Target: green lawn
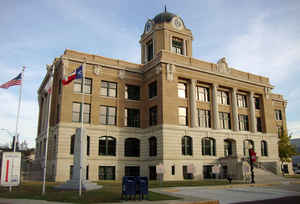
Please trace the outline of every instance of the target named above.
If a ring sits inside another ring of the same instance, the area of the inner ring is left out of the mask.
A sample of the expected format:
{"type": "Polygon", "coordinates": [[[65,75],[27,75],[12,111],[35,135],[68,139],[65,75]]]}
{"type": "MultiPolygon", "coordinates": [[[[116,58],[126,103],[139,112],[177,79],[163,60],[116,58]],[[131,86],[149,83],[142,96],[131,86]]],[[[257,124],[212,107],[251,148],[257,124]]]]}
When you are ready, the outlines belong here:
{"type": "MultiPolygon", "coordinates": [[[[115,202],[120,202],[121,198],[121,183],[117,181],[102,181],[97,183],[103,186],[103,188],[98,190],[83,192],[81,197],[78,196],[78,191],[67,191],[57,190],[52,187],[60,184],[48,182],[46,186],[46,195],[42,196],[41,194],[42,188],[42,182],[26,182],[18,187],[13,187],[13,191],[9,193],[8,188],[0,187],[0,197],[11,198],[21,198],[41,200],[56,201],[62,202],[85,203],[115,202]]],[[[158,181],[152,181],[148,184],[150,188],[166,187],[187,186],[197,186],[220,185],[225,185],[229,183],[224,180],[202,180],[200,181],[174,181],[162,182],[162,184],[158,181]]],[[[152,192],[149,192],[149,200],[153,201],[164,200],[175,200],[180,198],[174,197],[152,192]]]]}
{"type": "Polygon", "coordinates": [[[300,174],[296,174],[294,175],[287,175],[284,177],[291,178],[295,178],[300,179],[300,174]]]}

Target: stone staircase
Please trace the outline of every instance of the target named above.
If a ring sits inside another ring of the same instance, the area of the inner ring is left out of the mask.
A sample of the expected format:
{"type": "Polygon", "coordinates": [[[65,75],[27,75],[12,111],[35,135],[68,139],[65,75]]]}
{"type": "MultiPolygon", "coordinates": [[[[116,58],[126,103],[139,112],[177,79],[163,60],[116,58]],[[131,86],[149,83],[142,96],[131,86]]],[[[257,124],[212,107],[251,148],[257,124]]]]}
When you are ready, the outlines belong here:
{"type": "Polygon", "coordinates": [[[261,168],[254,168],[255,182],[258,183],[266,184],[269,183],[279,183],[288,182],[289,180],[289,179],[282,177],[284,176],[277,175],[265,169],[261,168]]]}
{"type": "Polygon", "coordinates": [[[38,181],[42,181],[43,177],[43,169],[42,169],[39,161],[33,161],[26,169],[26,170],[22,172],[23,176],[23,180],[38,181]]]}

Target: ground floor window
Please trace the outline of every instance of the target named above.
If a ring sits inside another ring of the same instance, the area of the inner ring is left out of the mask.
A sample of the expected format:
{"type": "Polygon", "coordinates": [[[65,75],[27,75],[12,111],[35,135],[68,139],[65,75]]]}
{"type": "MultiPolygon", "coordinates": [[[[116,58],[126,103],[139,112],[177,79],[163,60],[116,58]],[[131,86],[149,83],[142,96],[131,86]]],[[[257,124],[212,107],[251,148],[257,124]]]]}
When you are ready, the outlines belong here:
{"type": "Polygon", "coordinates": [[[71,180],[73,176],[74,168],[74,166],[72,164],[70,167],[69,179],[71,180]]]}
{"type": "Polygon", "coordinates": [[[98,176],[99,174],[99,180],[115,180],[115,166],[99,166],[99,171],[98,176]]]}
{"type": "Polygon", "coordinates": [[[125,176],[140,176],[140,167],[138,166],[126,166],[125,169],[125,176]]]}
{"type": "Polygon", "coordinates": [[[212,173],[212,167],[214,166],[210,165],[204,165],[203,168],[203,175],[204,179],[214,179],[216,178],[215,174],[212,173]]]}
{"type": "Polygon", "coordinates": [[[156,180],[157,178],[156,170],[156,166],[149,166],[149,180],[156,180]]]}
{"type": "Polygon", "coordinates": [[[183,168],[183,179],[193,179],[193,174],[192,173],[188,173],[188,166],[184,165],[183,168]]]}

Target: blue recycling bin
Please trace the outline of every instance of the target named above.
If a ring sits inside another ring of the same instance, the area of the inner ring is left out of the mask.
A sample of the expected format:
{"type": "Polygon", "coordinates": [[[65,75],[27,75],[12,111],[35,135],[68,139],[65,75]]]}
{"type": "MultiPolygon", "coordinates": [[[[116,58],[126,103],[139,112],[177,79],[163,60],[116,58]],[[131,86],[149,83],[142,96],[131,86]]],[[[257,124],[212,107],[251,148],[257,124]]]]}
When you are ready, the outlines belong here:
{"type": "Polygon", "coordinates": [[[145,198],[144,197],[146,194],[147,196],[147,198],[149,193],[148,188],[148,177],[136,177],[137,185],[137,190],[136,188],[137,192],[135,193],[139,194],[139,198],[140,200],[145,198]]]}
{"type": "Polygon", "coordinates": [[[122,199],[124,199],[124,195],[126,196],[125,199],[129,198],[128,197],[128,195],[131,200],[133,195],[135,198],[136,193],[136,189],[137,185],[136,177],[132,176],[124,176],[122,180],[122,196],[121,194],[122,199]]]}

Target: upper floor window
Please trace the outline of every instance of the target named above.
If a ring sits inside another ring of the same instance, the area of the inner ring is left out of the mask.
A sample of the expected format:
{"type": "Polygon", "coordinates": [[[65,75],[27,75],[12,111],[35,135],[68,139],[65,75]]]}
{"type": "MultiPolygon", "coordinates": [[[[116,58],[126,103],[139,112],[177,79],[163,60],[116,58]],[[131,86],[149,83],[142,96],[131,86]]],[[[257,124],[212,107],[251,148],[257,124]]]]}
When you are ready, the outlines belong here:
{"type": "Polygon", "coordinates": [[[239,114],[239,127],[240,131],[249,131],[249,128],[248,115],[245,115],[239,114]]]}
{"type": "Polygon", "coordinates": [[[134,157],[139,157],[140,155],[140,143],[139,139],[133,138],[127,138],[125,141],[125,156],[134,157]]]}
{"type": "Polygon", "coordinates": [[[229,102],[229,93],[226,91],[218,91],[217,93],[218,103],[221,104],[227,105],[231,104],[229,102]]]}
{"type": "Polygon", "coordinates": [[[255,109],[260,109],[261,107],[261,101],[259,97],[254,97],[255,107],[255,109]]]}
{"type": "Polygon", "coordinates": [[[211,127],[210,116],[210,111],[208,110],[204,110],[198,109],[198,121],[199,125],[198,123],[199,127],[211,128],[209,127],[211,127]]]}
{"type": "Polygon", "coordinates": [[[183,40],[179,38],[173,37],[172,40],[172,52],[183,55],[184,54],[183,49],[184,49],[183,46],[183,40]]]}
{"type": "Polygon", "coordinates": [[[99,138],[98,155],[113,156],[117,155],[116,154],[116,139],[113,137],[107,136],[103,136],[99,138]]]}
{"type": "MultiPolygon", "coordinates": [[[[75,122],[81,122],[82,120],[82,104],[77,102],[73,102],[72,113],[72,121],[75,122]]],[[[84,104],[83,115],[83,122],[86,123],[90,123],[90,112],[91,114],[90,104],[84,104]]]]}
{"type": "Polygon", "coordinates": [[[275,110],[275,119],[278,120],[282,120],[282,114],[281,110],[275,110]]]}
{"type": "Polygon", "coordinates": [[[146,56],[147,61],[149,61],[153,59],[154,52],[153,41],[151,40],[147,42],[146,45],[146,55],[147,57],[146,56]]]}
{"type": "Polygon", "coordinates": [[[154,137],[149,138],[149,156],[157,156],[157,141],[156,137],[152,136],[154,137]]]}
{"type": "Polygon", "coordinates": [[[179,123],[180,125],[184,125],[186,126],[188,125],[187,114],[187,108],[185,107],[179,107],[178,110],[178,115],[179,123]]]}
{"type": "Polygon", "coordinates": [[[125,121],[125,126],[130,127],[140,127],[140,110],[138,109],[125,109],[125,118],[124,123],[125,121]]]}
{"type": "Polygon", "coordinates": [[[100,106],[100,124],[109,125],[116,125],[116,107],[104,106],[100,106]]]}
{"type": "Polygon", "coordinates": [[[155,107],[151,107],[149,110],[149,124],[150,126],[157,125],[157,106],[153,106],[155,107]]]}
{"type": "Polygon", "coordinates": [[[140,98],[140,88],[139,86],[131,85],[126,85],[125,90],[125,97],[126,99],[135,100],[139,100],[140,98]]]}
{"type": "Polygon", "coordinates": [[[268,156],[267,143],[267,142],[263,140],[262,142],[261,140],[261,156],[268,156]]]}
{"type": "Polygon", "coordinates": [[[216,154],[216,148],[215,139],[206,137],[202,139],[202,155],[213,156],[217,155],[216,154]]]}
{"type": "Polygon", "coordinates": [[[157,82],[155,81],[151,83],[148,85],[148,92],[149,98],[153,98],[153,97],[157,96],[157,82]]]}
{"type": "Polygon", "coordinates": [[[82,88],[82,79],[78,79],[74,80],[73,91],[76,93],[82,93],[84,89],[84,93],[89,94],[93,93],[92,92],[92,79],[88,78],[85,78],[84,81],[84,85],[82,88]]]}
{"type": "Polygon", "coordinates": [[[245,95],[237,94],[237,99],[238,107],[247,107],[247,96],[245,95]]]}
{"type": "Polygon", "coordinates": [[[257,130],[258,132],[262,132],[262,122],[260,117],[257,117],[256,120],[257,130]]]}
{"type": "Polygon", "coordinates": [[[209,88],[205,87],[197,87],[197,98],[199,101],[208,102],[210,101],[209,96],[209,88]]]}
{"type": "Polygon", "coordinates": [[[191,155],[193,154],[192,143],[192,138],[189,136],[186,136],[182,137],[182,155],[191,155]]]}
{"type": "Polygon", "coordinates": [[[181,98],[186,98],[187,88],[185,83],[179,83],[177,84],[178,92],[178,97],[181,98]]]}
{"type": "Polygon", "coordinates": [[[231,124],[230,113],[223,112],[219,112],[219,118],[220,128],[223,129],[231,129],[231,124]]]}
{"type": "Polygon", "coordinates": [[[101,86],[100,95],[104,96],[115,97],[117,96],[117,83],[113,82],[103,81],[101,81],[101,86]]]}

